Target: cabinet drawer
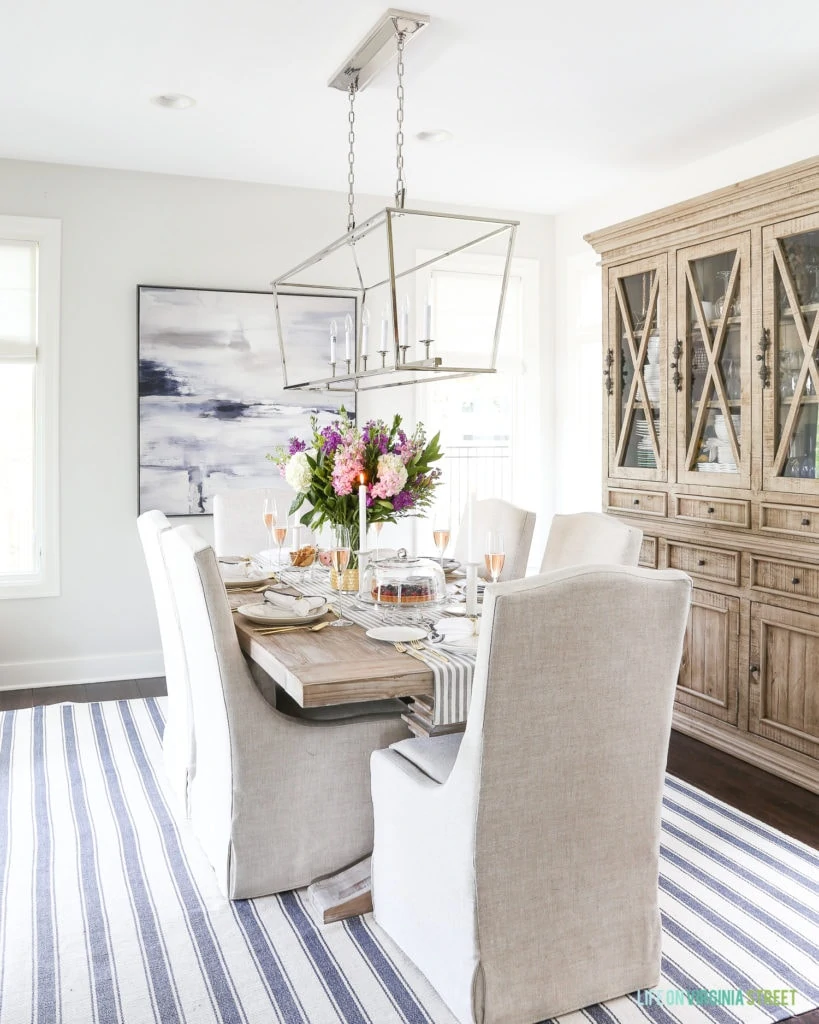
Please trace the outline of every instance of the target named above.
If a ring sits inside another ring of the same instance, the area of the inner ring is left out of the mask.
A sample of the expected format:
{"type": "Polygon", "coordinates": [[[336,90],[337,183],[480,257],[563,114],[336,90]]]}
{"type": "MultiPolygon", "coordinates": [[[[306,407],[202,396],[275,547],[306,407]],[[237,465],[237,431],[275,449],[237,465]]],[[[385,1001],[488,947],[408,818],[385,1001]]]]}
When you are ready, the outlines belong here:
{"type": "Polygon", "coordinates": [[[641,546],[638,565],[656,570],[658,562],[658,545],[656,537],[644,535],[641,546]]]}
{"type": "Polygon", "coordinates": [[[751,525],[750,512],[750,502],[746,500],[717,498],[709,498],[697,495],[678,494],[674,495],[675,516],[680,519],[698,522],[725,525],[748,529],[751,525]]]}
{"type": "Polygon", "coordinates": [[[771,503],[761,503],[760,508],[760,530],[766,532],[782,533],[796,536],[819,537],[819,508],[806,507],[771,503]]]}
{"type": "Polygon", "coordinates": [[[667,496],[665,492],[618,488],[608,488],[608,509],[624,512],[626,511],[644,515],[652,515],[664,517],[667,515],[667,496]]]}
{"type": "Polygon", "coordinates": [[[807,565],[803,563],[775,561],[751,555],[750,574],[750,584],[751,588],[769,593],[802,599],[819,603],[819,566],[807,565]]]}
{"type": "Polygon", "coordinates": [[[686,544],[668,541],[668,558],[669,566],[702,578],[734,585],[740,585],[740,552],[686,544]]]}

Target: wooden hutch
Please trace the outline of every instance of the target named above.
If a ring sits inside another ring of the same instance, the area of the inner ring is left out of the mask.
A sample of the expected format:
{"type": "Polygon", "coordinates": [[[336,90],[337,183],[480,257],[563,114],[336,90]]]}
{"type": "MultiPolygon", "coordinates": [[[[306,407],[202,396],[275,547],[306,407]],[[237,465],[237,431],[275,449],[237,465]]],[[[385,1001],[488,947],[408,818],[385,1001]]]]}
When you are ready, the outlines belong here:
{"type": "Polygon", "coordinates": [[[676,567],[692,575],[695,587],[675,706],[674,727],[819,793],[819,288],[819,160],[815,158],[585,236],[602,258],[604,299],[604,509],[640,526],[645,535],[640,564],[653,568],[676,567]]]}

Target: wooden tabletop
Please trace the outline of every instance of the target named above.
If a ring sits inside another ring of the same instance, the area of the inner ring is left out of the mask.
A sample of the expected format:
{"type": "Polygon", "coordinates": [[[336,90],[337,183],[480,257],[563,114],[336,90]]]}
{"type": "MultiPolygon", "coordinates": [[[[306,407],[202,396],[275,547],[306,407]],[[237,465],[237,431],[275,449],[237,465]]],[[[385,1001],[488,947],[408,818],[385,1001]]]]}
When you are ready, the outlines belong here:
{"type": "MultiPolygon", "coordinates": [[[[328,627],[316,633],[306,630],[270,635],[260,635],[256,626],[236,613],[234,617],[240,646],[247,657],[254,661],[303,707],[315,707],[396,697],[433,694],[433,674],[429,667],[413,657],[397,652],[392,645],[367,638],[363,628],[356,624],[338,629],[328,627]]],[[[258,599],[241,592],[228,592],[232,608],[258,599]]]]}

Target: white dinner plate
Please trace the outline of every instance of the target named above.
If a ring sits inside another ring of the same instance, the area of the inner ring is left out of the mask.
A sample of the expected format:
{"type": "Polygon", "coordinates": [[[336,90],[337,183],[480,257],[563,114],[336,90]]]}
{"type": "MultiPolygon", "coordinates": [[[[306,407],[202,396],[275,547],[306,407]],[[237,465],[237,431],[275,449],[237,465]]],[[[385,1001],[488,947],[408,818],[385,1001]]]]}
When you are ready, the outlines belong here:
{"type": "Polygon", "coordinates": [[[419,627],[411,626],[382,626],[370,628],[366,631],[366,635],[370,638],[391,643],[425,639],[428,635],[426,630],[419,627]]]}
{"type": "Polygon", "coordinates": [[[328,610],[327,603],[311,612],[304,615],[296,615],[284,609],[276,608],[267,602],[244,605],[237,608],[237,613],[255,623],[275,626],[280,625],[305,624],[314,622],[323,616],[328,610]]]}
{"type": "MultiPolygon", "coordinates": [[[[442,609],[443,615],[462,616],[466,616],[466,605],[464,601],[463,603],[456,603],[448,604],[442,609]]],[[[476,613],[479,617],[482,613],[482,602],[479,599],[476,613]]]]}
{"type": "Polygon", "coordinates": [[[433,650],[440,648],[447,651],[457,653],[469,653],[473,654],[477,652],[479,636],[468,636],[447,638],[443,641],[430,643],[430,649],[433,650]]]}

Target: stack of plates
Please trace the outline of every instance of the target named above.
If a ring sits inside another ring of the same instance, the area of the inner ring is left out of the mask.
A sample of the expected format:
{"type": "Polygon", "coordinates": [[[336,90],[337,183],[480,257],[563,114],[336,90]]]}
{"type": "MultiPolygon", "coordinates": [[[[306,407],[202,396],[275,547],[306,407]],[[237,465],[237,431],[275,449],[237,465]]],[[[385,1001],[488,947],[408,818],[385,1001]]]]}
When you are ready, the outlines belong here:
{"type": "Polygon", "coordinates": [[[651,439],[649,431],[649,425],[647,421],[638,419],[635,423],[635,430],[638,441],[637,446],[637,468],[656,468],[656,463],[651,439]]]}
{"type": "Polygon", "coordinates": [[[652,402],[658,402],[660,397],[660,367],[650,363],[644,367],[643,375],[649,400],[652,402]]]}

